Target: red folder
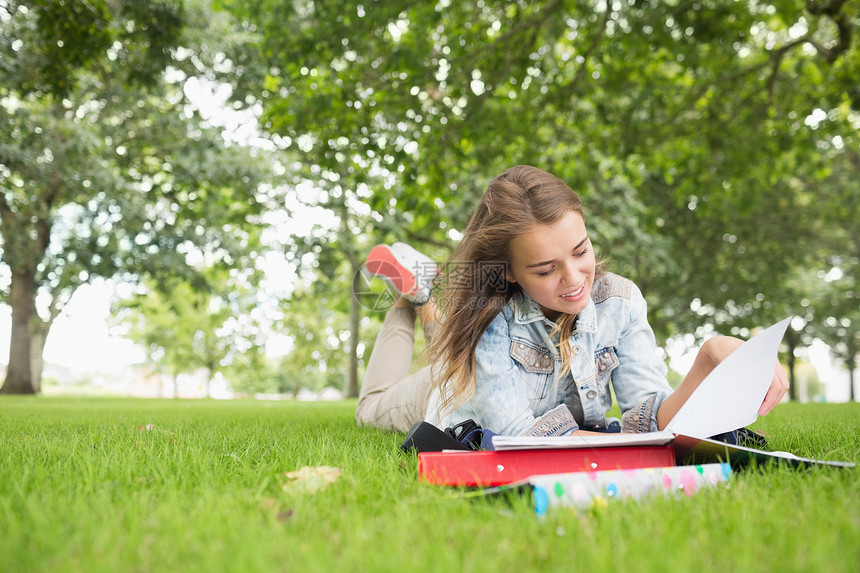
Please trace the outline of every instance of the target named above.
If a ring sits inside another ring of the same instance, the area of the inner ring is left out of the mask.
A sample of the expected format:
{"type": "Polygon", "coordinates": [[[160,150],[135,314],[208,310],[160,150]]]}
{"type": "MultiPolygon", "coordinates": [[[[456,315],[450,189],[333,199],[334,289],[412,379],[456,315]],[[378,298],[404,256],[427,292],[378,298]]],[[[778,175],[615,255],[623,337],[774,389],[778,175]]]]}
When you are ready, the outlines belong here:
{"type": "Polygon", "coordinates": [[[418,454],[419,476],[423,481],[437,485],[482,487],[503,485],[522,480],[534,475],[575,472],[675,466],[675,451],[670,445],[597,448],[547,449],[535,449],[492,451],[460,451],[426,452],[418,454]]]}

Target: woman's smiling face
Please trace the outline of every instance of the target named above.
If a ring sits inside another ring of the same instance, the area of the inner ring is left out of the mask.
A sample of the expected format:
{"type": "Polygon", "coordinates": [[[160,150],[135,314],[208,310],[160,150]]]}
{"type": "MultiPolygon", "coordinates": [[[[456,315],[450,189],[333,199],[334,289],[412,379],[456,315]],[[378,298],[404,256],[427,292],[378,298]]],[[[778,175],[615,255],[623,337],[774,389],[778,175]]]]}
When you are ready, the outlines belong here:
{"type": "Polygon", "coordinates": [[[510,258],[507,276],[508,281],[518,283],[525,292],[540,305],[546,317],[554,321],[563,313],[575,315],[585,309],[589,301],[595,273],[595,257],[582,216],[573,210],[556,222],[546,225],[538,225],[513,239],[509,245],[510,258]]]}

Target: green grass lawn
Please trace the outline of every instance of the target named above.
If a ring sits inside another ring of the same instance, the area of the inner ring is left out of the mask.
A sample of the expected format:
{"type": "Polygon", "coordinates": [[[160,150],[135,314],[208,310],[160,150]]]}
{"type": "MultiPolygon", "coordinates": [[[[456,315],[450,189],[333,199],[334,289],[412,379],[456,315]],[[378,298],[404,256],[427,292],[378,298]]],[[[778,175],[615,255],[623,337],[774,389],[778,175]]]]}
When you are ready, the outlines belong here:
{"type": "MultiPolygon", "coordinates": [[[[772,467],[735,471],[730,488],[703,490],[688,498],[659,498],[636,502],[615,502],[589,511],[560,510],[538,519],[528,498],[492,499],[466,497],[463,491],[421,484],[418,479],[416,459],[397,450],[403,436],[354,426],[354,402],[322,403],[2,397],[0,409],[0,570],[8,572],[65,571],[323,571],[411,571],[488,572],[797,571],[857,572],[860,568],[860,468],[796,470],[772,467]],[[287,473],[305,466],[339,467],[340,477],[318,493],[282,488],[287,473]]],[[[779,406],[754,426],[769,435],[771,448],[819,459],[860,461],[860,404],[787,404],[779,406]]]]}

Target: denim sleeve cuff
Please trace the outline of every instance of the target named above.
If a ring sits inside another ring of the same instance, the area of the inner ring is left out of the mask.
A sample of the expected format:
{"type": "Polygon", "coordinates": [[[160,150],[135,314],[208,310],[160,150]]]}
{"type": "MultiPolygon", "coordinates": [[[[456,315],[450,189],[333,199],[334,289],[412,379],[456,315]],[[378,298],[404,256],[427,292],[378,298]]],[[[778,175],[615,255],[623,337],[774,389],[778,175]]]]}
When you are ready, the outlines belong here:
{"type": "Polygon", "coordinates": [[[668,396],[669,392],[657,392],[641,403],[622,414],[621,433],[639,433],[654,432],[658,431],[656,416],[659,409],[663,402],[668,396]]]}
{"type": "Polygon", "coordinates": [[[523,436],[538,436],[545,437],[566,435],[578,429],[578,425],[572,415],[569,409],[565,404],[561,404],[537,419],[533,425],[520,434],[523,436]]]}

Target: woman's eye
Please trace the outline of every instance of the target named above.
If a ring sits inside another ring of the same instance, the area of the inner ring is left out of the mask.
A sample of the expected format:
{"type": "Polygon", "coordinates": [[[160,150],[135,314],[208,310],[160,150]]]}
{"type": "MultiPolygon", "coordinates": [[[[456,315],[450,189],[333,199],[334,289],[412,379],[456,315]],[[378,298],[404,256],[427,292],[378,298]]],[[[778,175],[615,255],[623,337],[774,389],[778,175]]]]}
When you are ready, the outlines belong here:
{"type": "Polygon", "coordinates": [[[543,272],[538,273],[538,276],[544,277],[542,276],[547,276],[552,273],[554,269],[553,270],[552,268],[548,270],[543,272]]]}

